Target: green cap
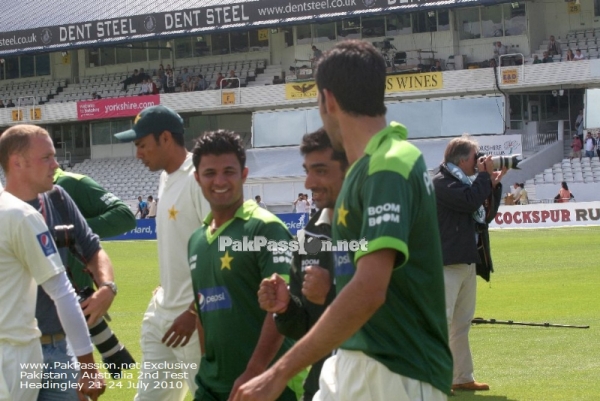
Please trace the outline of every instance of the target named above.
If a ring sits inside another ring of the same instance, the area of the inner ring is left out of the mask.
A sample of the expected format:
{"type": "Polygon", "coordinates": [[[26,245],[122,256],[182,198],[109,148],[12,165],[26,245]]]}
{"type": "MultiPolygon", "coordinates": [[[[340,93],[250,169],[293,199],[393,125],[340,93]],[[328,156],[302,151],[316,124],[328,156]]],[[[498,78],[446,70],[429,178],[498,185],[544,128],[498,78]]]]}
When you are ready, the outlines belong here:
{"type": "Polygon", "coordinates": [[[184,123],[182,117],[173,110],[167,107],[158,105],[149,107],[143,110],[136,116],[132,129],[113,135],[122,142],[131,142],[154,133],[161,133],[165,131],[182,134],[184,133],[184,123]]]}

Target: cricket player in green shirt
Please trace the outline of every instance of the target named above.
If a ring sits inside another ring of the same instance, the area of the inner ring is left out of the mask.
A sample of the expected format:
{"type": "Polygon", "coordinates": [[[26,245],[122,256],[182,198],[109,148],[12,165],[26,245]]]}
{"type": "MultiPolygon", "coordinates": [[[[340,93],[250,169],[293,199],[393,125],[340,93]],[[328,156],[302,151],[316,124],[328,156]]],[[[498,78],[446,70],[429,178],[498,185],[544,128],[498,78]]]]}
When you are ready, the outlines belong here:
{"type": "MultiPolygon", "coordinates": [[[[271,315],[260,309],[257,299],[257,294],[261,281],[275,273],[288,279],[292,251],[284,247],[292,238],[286,226],[274,215],[251,200],[243,202],[243,185],[248,175],[245,152],[239,136],[223,130],[204,134],[198,141],[193,153],[193,163],[195,167],[195,177],[212,209],[204,221],[204,225],[193,234],[189,241],[188,250],[195,300],[205,337],[205,350],[196,379],[197,389],[194,401],[225,401],[235,396],[239,386],[264,372],[270,364],[290,348],[294,342],[278,333],[271,315]],[[269,242],[269,247],[250,244],[258,238],[269,242]]],[[[296,401],[301,394],[303,377],[293,374],[277,400],[284,401],[296,401]]]]}
{"type": "Polygon", "coordinates": [[[445,308],[443,268],[434,189],[422,155],[418,149],[406,141],[407,129],[398,123],[387,125],[385,104],[386,66],[381,54],[369,42],[349,40],[338,44],[320,60],[316,75],[319,109],[324,126],[335,150],[345,150],[350,165],[336,204],[332,225],[334,244],[340,240],[355,241],[365,238],[368,242],[366,250],[337,252],[334,259],[337,290],[337,297],[308,334],[266,372],[242,386],[233,401],[272,401],[278,396],[288,379],[301,369],[339,347],[337,354],[325,361],[320,378],[320,389],[312,401],[354,400],[367,401],[445,401],[451,389],[452,373],[452,356],[449,348],[445,308]]]}

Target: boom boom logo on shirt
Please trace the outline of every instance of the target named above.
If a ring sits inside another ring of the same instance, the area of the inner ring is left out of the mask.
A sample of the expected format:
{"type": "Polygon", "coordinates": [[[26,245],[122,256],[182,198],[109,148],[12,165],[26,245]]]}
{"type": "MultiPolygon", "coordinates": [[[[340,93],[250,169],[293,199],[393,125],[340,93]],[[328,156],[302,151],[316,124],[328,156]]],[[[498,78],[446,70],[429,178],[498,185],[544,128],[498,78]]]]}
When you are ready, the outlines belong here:
{"type": "Polygon", "coordinates": [[[37,235],[37,239],[43,251],[45,256],[49,256],[57,252],[54,243],[50,234],[48,231],[45,232],[37,235]]]}
{"type": "Polygon", "coordinates": [[[231,297],[226,287],[221,286],[217,287],[214,287],[202,289],[198,291],[198,299],[199,307],[201,312],[206,312],[213,311],[221,309],[230,309],[232,305],[231,297]]]}

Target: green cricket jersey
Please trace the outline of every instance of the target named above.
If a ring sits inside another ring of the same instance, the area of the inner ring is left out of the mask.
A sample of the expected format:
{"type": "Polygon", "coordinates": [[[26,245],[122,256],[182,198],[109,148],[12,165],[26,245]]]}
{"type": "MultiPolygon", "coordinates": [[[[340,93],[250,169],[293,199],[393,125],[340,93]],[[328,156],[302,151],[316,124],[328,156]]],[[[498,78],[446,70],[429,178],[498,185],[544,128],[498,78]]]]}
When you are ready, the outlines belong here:
{"type": "Polygon", "coordinates": [[[353,277],[359,257],[383,249],[393,249],[397,251],[396,263],[386,295],[386,302],[361,329],[346,341],[340,348],[361,351],[383,364],[395,373],[431,384],[445,393],[450,392],[452,377],[452,356],[448,344],[443,268],[434,189],[421,152],[406,140],[407,132],[405,127],[397,123],[392,124],[371,138],[365,150],[365,154],[350,167],[337,201],[332,225],[334,241],[367,239],[367,251],[345,252],[337,251],[335,257],[336,280],[338,295],[353,277]]]}
{"type": "MultiPolygon", "coordinates": [[[[258,341],[266,314],[258,305],[257,292],[262,279],[270,277],[275,272],[288,279],[292,255],[290,250],[269,250],[263,247],[259,251],[245,250],[235,244],[219,251],[219,244],[225,237],[241,241],[246,237],[248,241],[261,236],[267,240],[288,242],[292,237],[287,228],[275,215],[257,205],[255,201],[249,200],[240,207],[233,218],[219,228],[215,233],[211,234],[209,226],[212,219],[212,212],[207,216],[202,227],[194,232],[189,241],[188,250],[195,299],[205,334],[205,351],[196,380],[200,387],[206,387],[215,393],[228,394],[232,388],[235,380],[244,372],[258,341]]],[[[293,346],[293,341],[286,338],[275,360],[293,346]]],[[[301,390],[302,382],[300,378],[296,385],[301,390]]]]}
{"type": "MultiPolygon", "coordinates": [[[[55,171],[54,183],[62,187],[71,197],[93,232],[98,235],[101,239],[122,234],[135,228],[136,224],[135,217],[128,206],[124,202],[101,186],[88,176],[66,172],[59,168],[55,171]]],[[[71,254],[69,254],[68,263],[72,281],[78,289],[88,286],[92,287],[91,277],[85,271],[85,266],[71,254]]]]}

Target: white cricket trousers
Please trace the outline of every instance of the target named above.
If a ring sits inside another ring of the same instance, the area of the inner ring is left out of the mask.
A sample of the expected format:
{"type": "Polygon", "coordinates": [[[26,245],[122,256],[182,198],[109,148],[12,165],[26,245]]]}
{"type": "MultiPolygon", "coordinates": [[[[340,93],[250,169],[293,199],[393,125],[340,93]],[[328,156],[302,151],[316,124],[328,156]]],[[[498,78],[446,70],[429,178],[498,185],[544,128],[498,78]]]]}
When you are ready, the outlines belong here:
{"type": "Polygon", "coordinates": [[[446,401],[448,396],[430,384],[406,377],[392,372],[384,365],[360,351],[339,350],[337,354],[327,359],[321,372],[320,381],[320,389],[314,396],[313,401],[409,401],[446,401]]]}
{"type": "Polygon", "coordinates": [[[32,385],[41,383],[41,378],[43,358],[40,340],[37,338],[26,344],[17,344],[0,341],[0,401],[36,401],[39,393],[39,389],[28,388],[32,385]],[[39,375],[39,379],[34,377],[39,375]]]}

